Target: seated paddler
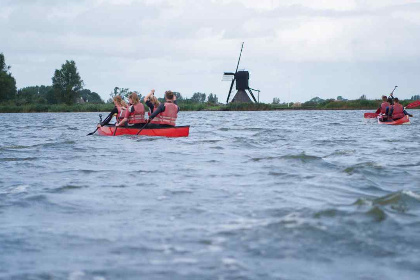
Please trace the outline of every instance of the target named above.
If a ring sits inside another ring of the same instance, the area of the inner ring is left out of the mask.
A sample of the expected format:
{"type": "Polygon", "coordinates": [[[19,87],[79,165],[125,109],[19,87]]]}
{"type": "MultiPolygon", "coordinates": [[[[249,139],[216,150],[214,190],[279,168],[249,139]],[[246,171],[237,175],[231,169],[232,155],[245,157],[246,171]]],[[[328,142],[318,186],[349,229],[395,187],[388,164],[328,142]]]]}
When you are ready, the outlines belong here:
{"type": "Polygon", "coordinates": [[[124,119],[125,115],[125,112],[127,108],[127,105],[120,95],[118,95],[114,97],[113,100],[115,106],[107,117],[102,122],[97,125],[97,127],[101,127],[108,124],[110,122],[114,115],[116,116],[116,122],[118,122],[124,119]]]}
{"type": "Polygon", "coordinates": [[[402,118],[406,115],[412,117],[412,115],[408,113],[400,103],[398,98],[394,98],[394,103],[391,107],[389,114],[393,120],[397,120],[402,118]]]}
{"type": "MultiPolygon", "coordinates": [[[[151,114],[159,107],[160,103],[159,101],[154,95],[155,90],[153,89],[152,89],[149,94],[144,97],[144,101],[145,103],[149,108],[148,115],[150,119],[151,114]]],[[[150,121],[150,123],[155,124],[160,124],[161,122],[160,114],[159,114],[153,118],[154,119],[150,121]]]]}
{"type": "Polygon", "coordinates": [[[388,100],[387,96],[383,95],[382,98],[382,102],[378,109],[377,109],[376,113],[381,115],[381,119],[384,121],[387,120],[391,104],[388,102],[388,100]]]}
{"type": "Polygon", "coordinates": [[[145,111],[144,105],[140,102],[139,98],[136,92],[132,92],[128,97],[129,101],[129,105],[122,120],[116,123],[116,126],[123,126],[127,124],[130,125],[143,124],[147,123],[144,117],[145,111]]]}
{"type": "Polygon", "coordinates": [[[176,101],[176,97],[174,93],[169,90],[165,92],[165,103],[161,103],[153,112],[150,116],[148,122],[152,122],[154,118],[158,116],[159,114],[160,120],[157,122],[162,126],[175,126],[176,124],[177,115],[179,111],[179,108],[176,101]]]}

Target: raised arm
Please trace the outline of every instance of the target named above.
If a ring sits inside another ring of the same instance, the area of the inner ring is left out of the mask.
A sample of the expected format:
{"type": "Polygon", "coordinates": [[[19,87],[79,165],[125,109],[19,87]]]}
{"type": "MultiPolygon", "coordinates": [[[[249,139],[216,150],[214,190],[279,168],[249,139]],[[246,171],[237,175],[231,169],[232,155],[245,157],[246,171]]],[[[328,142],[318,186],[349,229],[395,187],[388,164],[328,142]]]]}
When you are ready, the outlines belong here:
{"type": "Polygon", "coordinates": [[[147,94],[144,98],[144,102],[145,102],[149,99],[152,94],[153,96],[155,91],[156,90],[152,89],[149,94],[147,94]]]}

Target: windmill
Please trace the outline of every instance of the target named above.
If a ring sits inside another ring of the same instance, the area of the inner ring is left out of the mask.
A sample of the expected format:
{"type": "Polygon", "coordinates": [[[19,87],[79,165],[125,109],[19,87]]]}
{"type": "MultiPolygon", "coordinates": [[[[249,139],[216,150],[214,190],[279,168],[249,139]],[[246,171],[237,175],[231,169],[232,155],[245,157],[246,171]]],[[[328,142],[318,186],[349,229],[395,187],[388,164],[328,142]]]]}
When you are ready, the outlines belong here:
{"type": "MultiPolygon", "coordinates": [[[[244,43],[242,45],[237,65],[235,72],[224,72],[222,81],[231,81],[231,83],[226,103],[230,103],[229,102],[230,95],[232,91],[233,85],[236,80],[236,88],[237,92],[231,102],[237,102],[248,103],[252,102],[250,98],[246,92],[247,89],[256,104],[257,102],[254,95],[249,86],[249,72],[244,70],[238,71],[240,61],[244,43]]],[[[252,89],[254,90],[259,92],[259,90],[252,89]]]]}

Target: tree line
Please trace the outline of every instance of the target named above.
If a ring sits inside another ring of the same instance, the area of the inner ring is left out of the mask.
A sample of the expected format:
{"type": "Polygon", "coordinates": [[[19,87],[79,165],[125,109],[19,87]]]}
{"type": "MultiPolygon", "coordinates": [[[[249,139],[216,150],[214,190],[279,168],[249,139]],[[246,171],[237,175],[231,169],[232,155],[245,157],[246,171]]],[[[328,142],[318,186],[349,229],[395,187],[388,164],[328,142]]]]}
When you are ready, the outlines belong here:
{"type": "Polygon", "coordinates": [[[3,53],[0,53],[0,103],[11,102],[17,105],[32,104],[64,104],[71,105],[77,103],[83,103],[87,102],[97,104],[105,103],[100,97],[98,93],[90,91],[89,89],[83,89],[84,84],[77,69],[76,64],[73,60],[67,60],[61,67],[61,69],[56,69],[52,78],[52,85],[31,86],[18,89],[16,87],[16,81],[10,72],[11,66],[7,66],[5,60],[3,53]]]}
{"type": "MultiPolygon", "coordinates": [[[[4,54],[0,52],[0,103],[4,103],[8,102],[18,106],[29,104],[63,104],[72,105],[76,103],[86,103],[101,104],[105,103],[97,93],[84,88],[84,83],[77,69],[75,61],[69,60],[62,64],[60,69],[55,69],[51,85],[30,86],[19,89],[16,88],[16,81],[10,72],[11,66],[6,65],[4,54]]],[[[179,92],[175,92],[178,102],[190,104],[201,103],[218,104],[218,97],[211,92],[207,97],[206,93],[197,92],[190,98],[184,98],[179,92]]],[[[112,103],[112,98],[118,95],[127,100],[128,96],[131,92],[129,88],[115,87],[106,103],[112,103]]],[[[135,91],[142,100],[142,96],[139,92],[135,91]]],[[[164,102],[163,97],[159,101],[164,102]]]]}

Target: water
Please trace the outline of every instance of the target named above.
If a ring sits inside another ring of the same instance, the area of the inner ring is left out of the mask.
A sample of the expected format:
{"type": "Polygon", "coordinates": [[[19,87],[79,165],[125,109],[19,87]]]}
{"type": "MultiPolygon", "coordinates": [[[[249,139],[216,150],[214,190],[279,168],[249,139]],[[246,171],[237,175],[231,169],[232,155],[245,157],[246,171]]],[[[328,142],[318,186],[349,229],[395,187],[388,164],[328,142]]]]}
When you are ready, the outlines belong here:
{"type": "Polygon", "coordinates": [[[412,125],[400,126],[377,125],[374,120],[362,120],[363,111],[278,111],[274,112],[181,112],[178,125],[191,124],[189,138],[117,137],[85,136],[95,128],[97,113],[0,114],[3,127],[0,139],[0,279],[343,279],[420,279],[420,164],[419,123],[415,117],[412,125]]]}

